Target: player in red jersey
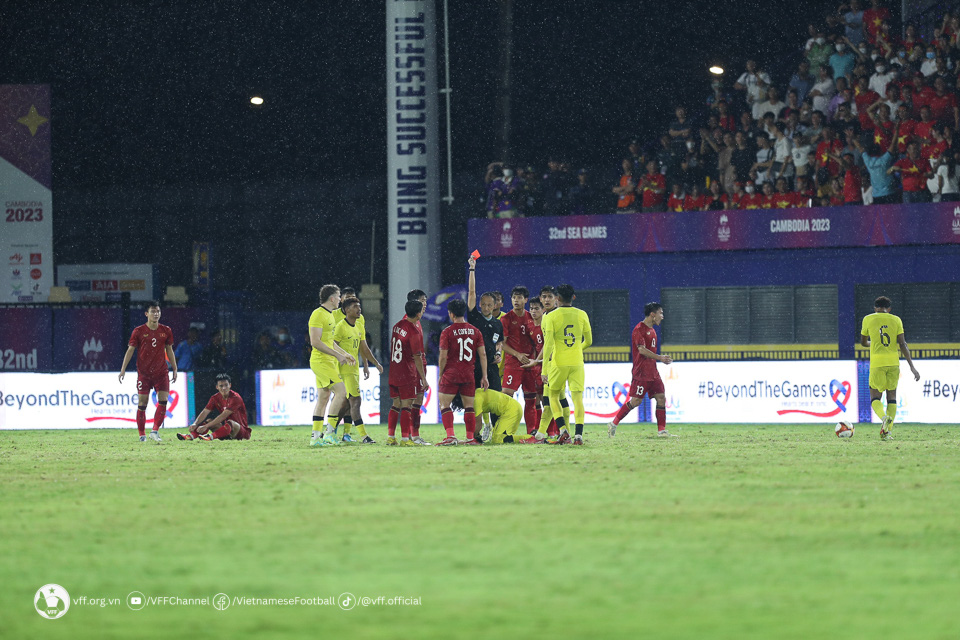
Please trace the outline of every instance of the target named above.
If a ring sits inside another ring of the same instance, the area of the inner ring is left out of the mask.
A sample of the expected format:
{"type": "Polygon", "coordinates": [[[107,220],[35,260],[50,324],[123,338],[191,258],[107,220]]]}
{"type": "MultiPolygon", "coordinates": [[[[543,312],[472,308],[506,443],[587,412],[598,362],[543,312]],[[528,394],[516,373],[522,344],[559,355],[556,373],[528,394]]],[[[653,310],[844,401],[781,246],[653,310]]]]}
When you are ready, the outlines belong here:
{"type": "MultiPolygon", "coordinates": [[[[542,363],[544,344],[542,330],[538,330],[542,321],[542,317],[556,309],[558,305],[555,286],[546,285],[541,288],[539,299],[542,307],[539,317],[534,318],[538,332],[537,352],[532,366],[537,366],[537,376],[542,375],[542,363]]],[[[534,430],[538,428],[544,411],[551,411],[548,398],[543,392],[542,377],[538,383],[538,401],[540,405],[537,410],[537,419],[534,430]]],[[[559,437],[559,429],[552,418],[547,430],[548,437],[559,437]]]]}
{"type": "Polygon", "coordinates": [[[206,406],[190,426],[187,434],[177,433],[178,440],[250,440],[251,430],[247,422],[247,412],[244,401],[240,395],[231,389],[231,377],[225,373],[217,374],[216,393],[210,398],[206,406]],[[206,419],[213,413],[217,413],[216,417],[211,420],[206,419]]]}
{"type": "Polygon", "coordinates": [[[408,301],[405,306],[405,317],[393,326],[391,333],[391,358],[388,377],[390,396],[393,402],[388,417],[388,432],[387,445],[398,445],[395,435],[398,419],[401,427],[401,446],[414,446],[421,444],[411,439],[412,423],[411,408],[417,395],[418,376],[420,387],[425,391],[429,388],[422,359],[417,355],[423,352],[422,333],[417,328],[417,324],[422,315],[424,307],[420,301],[408,301]]]}
{"type": "Polygon", "coordinates": [[[123,382],[126,369],[135,351],[139,351],[137,357],[137,383],[138,405],[136,421],[141,442],[146,441],[145,426],[146,422],[145,413],[151,389],[157,392],[157,404],[150,438],[157,442],[161,441],[158,432],[165,417],[170,382],[176,382],[177,374],[177,364],[173,349],[173,336],[170,327],[159,324],[161,313],[159,301],[149,301],[145,313],[148,322],[135,328],[130,337],[119,375],[119,382],[123,382]],[[167,359],[172,369],[172,380],[168,378],[167,359]]]}
{"type": "Polygon", "coordinates": [[[475,362],[479,362],[481,370],[480,385],[482,389],[489,389],[486,357],[477,357],[478,352],[485,347],[483,336],[479,329],[466,322],[467,303],[460,299],[453,299],[447,304],[449,318],[452,323],[441,332],[439,343],[439,400],[442,422],[446,432],[446,438],[437,445],[442,446],[458,445],[454,434],[452,404],[455,395],[460,394],[464,409],[464,420],[466,427],[466,440],[460,444],[469,445],[482,444],[475,439],[476,421],[474,410],[474,400],[476,385],[474,376],[475,362]]]}
{"type": "MultiPolygon", "coordinates": [[[[523,365],[525,373],[535,379],[534,391],[535,395],[535,415],[532,424],[526,417],[527,434],[531,435],[537,430],[542,414],[542,404],[544,400],[541,363],[539,359],[543,350],[544,342],[541,324],[544,313],[544,304],[538,296],[529,300],[528,306],[532,322],[530,336],[533,350],[527,364],[523,365]]],[[[554,429],[556,423],[551,423],[554,429]]]]}
{"type": "MultiPolygon", "coordinates": [[[[411,407],[411,437],[417,444],[424,445],[429,445],[420,436],[420,422],[422,414],[422,406],[425,394],[425,389],[418,379],[417,384],[417,395],[411,407]]],[[[427,301],[427,297],[425,292],[418,289],[414,289],[407,293],[407,301],[419,301],[423,306],[423,310],[426,311],[427,301]]],[[[420,340],[422,348],[425,344],[421,322],[417,319],[416,327],[420,334],[420,340]]],[[[421,361],[425,371],[427,366],[425,352],[423,347],[418,355],[421,361]]],[[[396,432],[389,434],[394,436],[396,432]]]]}
{"type": "Polygon", "coordinates": [[[535,430],[539,424],[537,420],[537,392],[538,384],[531,368],[527,366],[540,350],[535,344],[532,336],[534,325],[531,315],[525,310],[529,296],[527,287],[517,286],[512,289],[511,298],[513,308],[501,318],[505,337],[504,350],[506,354],[502,386],[504,394],[512,396],[522,387],[524,398],[524,420],[528,431],[535,430]]]}
{"type": "Polygon", "coordinates": [[[648,394],[657,401],[656,416],[659,437],[674,437],[666,430],[665,395],[664,386],[656,367],[657,362],[672,364],[672,357],[657,355],[657,336],[653,326],[660,325],[664,317],[662,305],[654,301],[644,306],[645,319],[636,325],[632,333],[633,369],[628,401],[624,403],[612,421],[608,425],[609,436],[614,437],[617,426],[626,415],[640,404],[644,396],[648,394]]]}

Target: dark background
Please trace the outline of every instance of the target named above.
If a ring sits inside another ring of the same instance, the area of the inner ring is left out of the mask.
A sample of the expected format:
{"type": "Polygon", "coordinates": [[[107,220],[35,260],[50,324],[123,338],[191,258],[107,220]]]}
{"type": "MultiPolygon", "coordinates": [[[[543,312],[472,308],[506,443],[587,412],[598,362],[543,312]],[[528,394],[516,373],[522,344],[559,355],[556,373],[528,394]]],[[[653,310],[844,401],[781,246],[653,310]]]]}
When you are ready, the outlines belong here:
{"type": "MultiPolygon", "coordinates": [[[[65,4],[49,1],[4,4],[0,34],[4,44],[2,83],[50,83],[53,88],[55,247],[58,262],[150,262],[158,265],[161,284],[188,284],[191,271],[190,250],[193,240],[213,241],[216,288],[242,291],[252,308],[303,309],[314,305],[317,287],[326,281],[355,285],[371,280],[371,231],[378,225],[372,279],[386,286],[384,2],[321,3],[307,10],[301,3],[251,2],[86,2],[65,4]],[[254,92],[265,97],[263,108],[248,104],[254,92]]],[[[806,25],[838,6],[835,2],[771,3],[642,3],[603,0],[514,3],[511,156],[542,168],[548,154],[561,155],[577,166],[616,166],[629,136],[649,141],[666,128],[678,102],[697,112],[709,92],[708,65],[716,60],[726,67],[725,83],[733,84],[748,57],[756,57],[781,86],[806,37],[806,25]]],[[[482,213],[482,178],[487,163],[501,156],[499,99],[502,1],[450,2],[453,157],[457,202],[444,208],[443,283],[461,279],[465,219],[482,213]]],[[[442,29],[442,4],[436,18],[442,29]]]]}

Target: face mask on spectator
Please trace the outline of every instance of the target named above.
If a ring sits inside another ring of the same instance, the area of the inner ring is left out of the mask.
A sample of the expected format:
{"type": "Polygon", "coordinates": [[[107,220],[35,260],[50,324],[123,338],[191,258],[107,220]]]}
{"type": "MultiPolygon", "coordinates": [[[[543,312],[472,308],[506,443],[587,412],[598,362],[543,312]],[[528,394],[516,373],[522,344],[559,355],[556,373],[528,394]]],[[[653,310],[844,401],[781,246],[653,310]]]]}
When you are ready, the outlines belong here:
{"type": "Polygon", "coordinates": [[[691,151],[695,148],[695,143],[691,141],[687,141],[686,144],[687,149],[691,151]]]}
{"type": "Polygon", "coordinates": [[[886,70],[885,66],[881,65],[877,65],[875,68],[877,73],[879,74],[883,74],[886,70]]]}
{"type": "Polygon", "coordinates": [[[509,178],[513,176],[514,173],[512,169],[503,169],[503,174],[505,178],[509,178]]]}
{"type": "Polygon", "coordinates": [[[746,193],[751,194],[752,194],[755,192],[755,188],[752,186],[746,186],[745,189],[746,193]]]}
{"type": "Polygon", "coordinates": [[[860,47],[859,49],[860,53],[865,55],[867,52],[867,48],[865,47],[860,47]]]}
{"type": "Polygon", "coordinates": [[[934,52],[927,52],[926,54],[926,58],[929,59],[934,59],[936,56],[934,52]]]}
{"type": "Polygon", "coordinates": [[[871,59],[874,60],[874,61],[878,59],[879,55],[878,54],[874,52],[875,53],[871,53],[871,59]]]}
{"type": "Polygon", "coordinates": [[[845,45],[841,43],[836,45],[835,46],[837,52],[841,52],[844,51],[845,47],[845,45]]]}
{"type": "Polygon", "coordinates": [[[825,38],[821,37],[819,37],[815,39],[816,44],[821,45],[823,45],[825,42],[825,38]]]}

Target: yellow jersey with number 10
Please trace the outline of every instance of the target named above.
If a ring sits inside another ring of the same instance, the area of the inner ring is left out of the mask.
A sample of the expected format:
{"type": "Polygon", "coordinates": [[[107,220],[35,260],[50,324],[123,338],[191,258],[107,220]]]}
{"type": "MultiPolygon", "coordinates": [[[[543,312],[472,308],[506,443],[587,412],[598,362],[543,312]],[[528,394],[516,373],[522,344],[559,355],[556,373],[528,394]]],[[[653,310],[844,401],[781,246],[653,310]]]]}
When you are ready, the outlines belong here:
{"type": "Polygon", "coordinates": [[[904,333],[901,319],[895,315],[887,313],[874,313],[864,317],[862,325],[861,335],[870,337],[870,363],[872,367],[899,366],[899,346],[897,337],[904,333]]]}

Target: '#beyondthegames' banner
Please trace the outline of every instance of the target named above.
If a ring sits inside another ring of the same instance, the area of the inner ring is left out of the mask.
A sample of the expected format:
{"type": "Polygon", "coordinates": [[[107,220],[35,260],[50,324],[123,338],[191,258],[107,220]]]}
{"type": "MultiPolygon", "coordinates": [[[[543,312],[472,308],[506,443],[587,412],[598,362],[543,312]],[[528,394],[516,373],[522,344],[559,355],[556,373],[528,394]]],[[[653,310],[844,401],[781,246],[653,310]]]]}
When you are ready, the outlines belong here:
{"type": "Polygon", "coordinates": [[[558,255],[608,253],[629,253],[863,246],[926,244],[960,244],[960,207],[956,203],[916,204],[804,209],[774,209],[566,216],[496,220],[474,219],[469,221],[468,245],[486,256],[558,255]]]}
{"type": "Polygon", "coordinates": [[[50,85],[0,85],[0,201],[3,205],[0,221],[0,261],[4,270],[0,275],[0,302],[46,302],[53,282],[51,159],[50,85]]]}

